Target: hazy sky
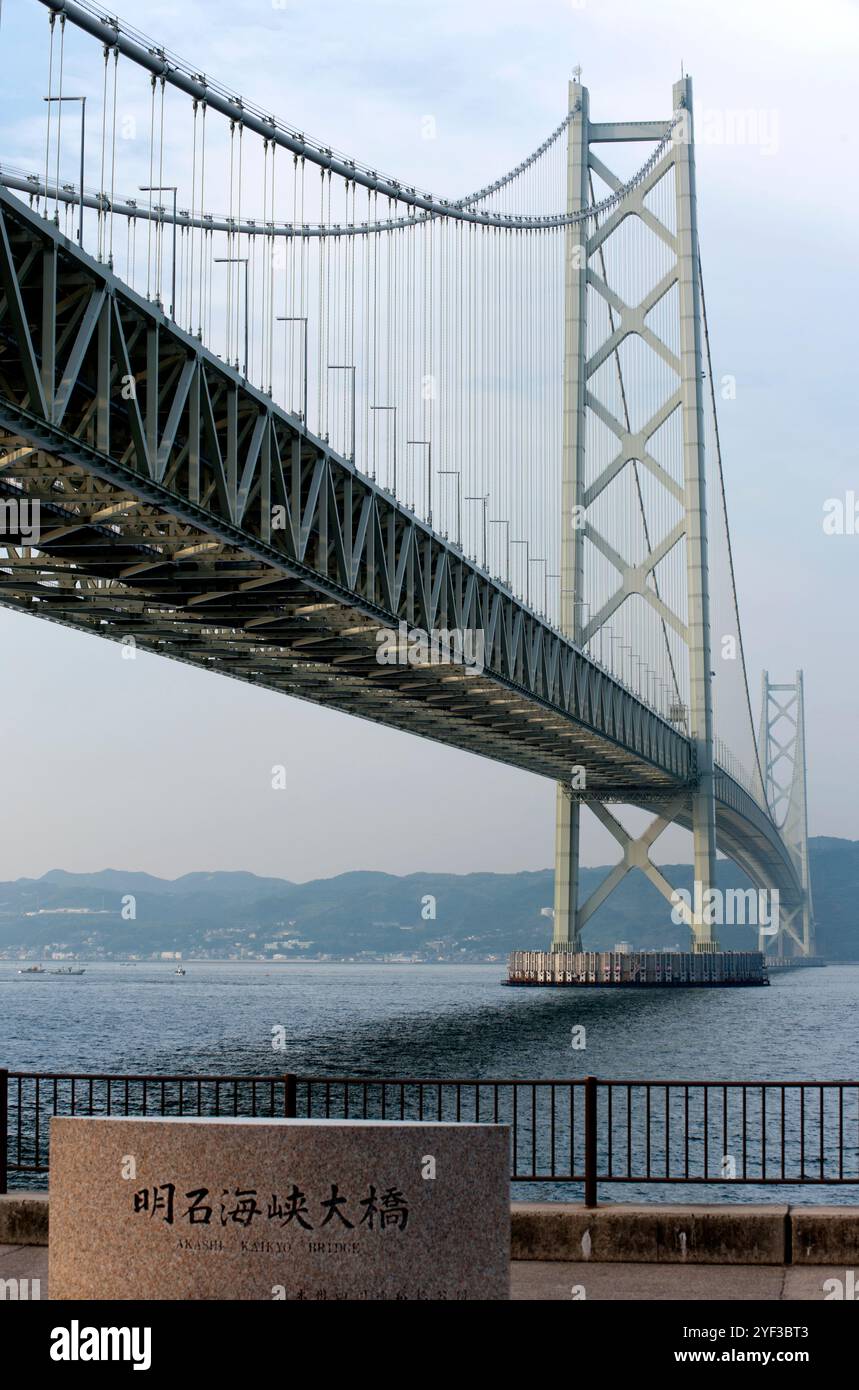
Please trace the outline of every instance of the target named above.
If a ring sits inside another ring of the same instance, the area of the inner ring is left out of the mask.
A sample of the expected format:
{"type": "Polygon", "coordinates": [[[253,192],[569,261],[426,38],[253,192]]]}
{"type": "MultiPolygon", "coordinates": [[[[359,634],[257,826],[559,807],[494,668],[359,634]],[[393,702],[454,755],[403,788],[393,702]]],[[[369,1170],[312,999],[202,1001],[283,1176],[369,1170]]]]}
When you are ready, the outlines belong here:
{"type": "MultiPolygon", "coordinates": [[[[581,63],[594,119],[666,117],[682,64],[695,83],[699,214],[715,372],[736,377],[736,400],[721,403],[723,449],[739,591],[754,698],[762,665],[778,680],[806,669],[811,832],[859,838],[853,715],[857,667],[856,581],[859,535],[824,535],[824,502],[859,489],[855,425],[857,334],[856,70],[859,63],[859,8],[846,0],[647,0],[434,0],[285,0],[184,0],[181,5],[138,0],[123,15],[138,28],[261,106],[373,166],[451,198],[485,184],[534,148],[562,119],[572,67],[581,63]],[[753,113],[756,140],[731,139],[737,113],[753,113]],[[436,139],[422,138],[426,115],[435,117],[436,139]]],[[[243,868],[299,880],[359,868],[396,872],[535,869],[552,861],[554,790],[549,782],[147,655],[123,661],[119,647],[1,610],[3,805],[0,878],[40,874],[48,869],[134,868],[171,876],[195,869],[243,868]],[[287,767],[287,790],[271,790],[272,764],[287,767]]],[[[15,86],[0,115],[0,160],[25,164],[46,78],[44,10],[33,0],[5,0],[0,45],[15,86]]],[[[588,863],[615,857],[601,831],[584,837],[588,863]]],[[[665,838],[665,853],[676,854],[684,840],[665,838]]]]}

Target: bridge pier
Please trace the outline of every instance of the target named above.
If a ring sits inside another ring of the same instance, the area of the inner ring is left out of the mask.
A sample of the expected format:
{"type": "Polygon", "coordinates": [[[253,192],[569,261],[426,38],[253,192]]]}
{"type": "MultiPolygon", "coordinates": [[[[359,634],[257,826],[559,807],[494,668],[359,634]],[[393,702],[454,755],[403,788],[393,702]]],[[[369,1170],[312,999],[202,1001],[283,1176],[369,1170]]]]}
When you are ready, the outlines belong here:
{"type": "Polygon", "coordinates": [[[578,914],[580,804],[572,799],[563,784],[556,784],[556,828],[554,906],[552,951],[581,951],[581,932],[578,914]]]}

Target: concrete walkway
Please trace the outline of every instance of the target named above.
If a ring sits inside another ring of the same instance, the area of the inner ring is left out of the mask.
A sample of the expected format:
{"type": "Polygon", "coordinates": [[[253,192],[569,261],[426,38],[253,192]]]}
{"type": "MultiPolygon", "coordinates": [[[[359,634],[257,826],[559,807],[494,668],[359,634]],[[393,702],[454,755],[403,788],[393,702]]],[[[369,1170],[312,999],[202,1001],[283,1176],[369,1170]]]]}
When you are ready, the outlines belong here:
{"type": "MultiPolygon", "coordinates": [[[[832,1277],[844,1279],[845,1269],[820,1266],[713,1265],[527,1261],[513,1261],[511,1268],[511,1298],[515,1300],[566,1301],[582,1296],[591,1301],[651,1301],[670,1300],[693,1301],[730,1300],[801,1301],[824,1300],[824,1281],[832,1277]]],[[[43,1246],[0,1245],[0,1279],[40,1279],[41,1297],[48,1297],[48,1249],[43,1246]]]]}
{"type": "Polygon", "coordinates": [[[515,1300],[566,1301],[583,1296],[590,1301],[705,1301],[744,1300],[777,1301],[812,1301],[825,1299],[824,1281],[833,1276],[844,1281],[845,1269],[820,1266],[715,1265],[620,1263],[566,1263],[546,1261],[513,1261],[511,1268],[511,1298],[515,1300]]]}

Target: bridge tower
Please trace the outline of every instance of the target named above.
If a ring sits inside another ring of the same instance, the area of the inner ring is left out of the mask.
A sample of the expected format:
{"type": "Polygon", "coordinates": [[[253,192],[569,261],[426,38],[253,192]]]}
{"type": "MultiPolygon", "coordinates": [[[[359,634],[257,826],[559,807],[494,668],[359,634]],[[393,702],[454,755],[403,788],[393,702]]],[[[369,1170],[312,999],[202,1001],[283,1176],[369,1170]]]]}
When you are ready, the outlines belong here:
{"type": "Polygon", "coordinates": [[[803,672],[797,671],[794,683],[774,684],[765,670],[762,676],[762,702],[759,735],[759,756],[767,800],[772,816],[794,860],[803,893],[801,902],[794,906],[781,907],[779,929],[775,943],[768,943],[770,952],[782,956],[786,954],[809,956],[814,955],[814,920],[808,856],[807,793],[803,672]],[[791,944],[791,950],[785,951],[786,941],[791,944]]]}
{"type": "Polygon", "coordinates": [[[692,827],[696,892],[687,920],[698,952],[718,949],[700,902],[716,880],[714,751],[702,352],[703,334],[699,271],[691,79],[674,84],[671,138],[665,143],[668,122],[591,122],[588,91],[576,81],[570,82],[567,157],[567,212],[573,214],[594,204],[592,173],[617,192],[623,183],[599,158],[594,146],[650,140],[662,151],[645,177],[626,191],[619,207],[603,220],[584,219],[567,225],[565,275],[565,342],[562,451],[561,628],[579,647],[593,640],[620,606],[633,595],[655,611],[667,644],[669,632],[680,643],[688,661],[688,705],[678,693],[668,716],[693,742],[697,770],[695,786],[663,806],[642,836],[634,839],[608,809],[605,801],[632,801],[631,796],[592,796],[572,783],[557,783],[553,950],[579,950],[583,925],[631,869],[638,867],[670,902],[673,889],[648,853],[657,837],[682,812],[692,827]],[[646,556],[622,553],[606,540],[590,508],[623,469],[632,468],[644,517],[640,473],[647,473],[647,487],[665,492],[679,507],[681,517],[667,537],[652,542],[645,519],[646,556]],[[605,243],[625,218],[634,215],[670,256],[670,267],[639,303],[629,304],[607,281],[605,243]],[[675,375],[659,400],[650,399],[644,422],[631,419],[624,387],[621,347],[632,334],[670,362],[675,375]],[[585,802],[623,848],[623,859],[583,905],[578,902],[580,815],[585,802]],[[615,593],[594,612],[586,594],[587,544],[618,573],[615,593]],[[685,545],[685,604],[672,606],[660,590],[657,566],[681,540],[685,545]],[[672,478],[654,457],[651,440],[672,416],[677,416],[682,465],[672,478]],[[615,358],[622,408],[613,414],[593,396],[588,381],[611,356],[615,358]],[[589,459],[589,412],[595,413],[617,439],[613,458],[606,462],[589,459]],[[595,349],[589,339],[589,304],[596,293],[608,304],[609,338],[595,349]],[[666,175],[673,180],[672,227],[658,216],[646,198],[666,175]],[[673,315],[673,354],[652,330],[647,318],[658,306],[673,315]]]}

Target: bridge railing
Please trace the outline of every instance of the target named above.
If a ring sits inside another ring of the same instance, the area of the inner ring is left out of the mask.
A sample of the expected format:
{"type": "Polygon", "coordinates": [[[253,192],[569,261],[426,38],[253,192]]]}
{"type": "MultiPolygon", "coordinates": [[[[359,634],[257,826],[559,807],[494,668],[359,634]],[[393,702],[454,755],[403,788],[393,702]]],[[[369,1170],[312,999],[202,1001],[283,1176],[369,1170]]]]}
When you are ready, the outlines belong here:
{"type": "Polygon", "coordinates": [[[763,809],[770,813],[759,772],[752,772],[733,754],[725,741],[717,737],[714,741],[714,758],[717,771],[722,770],[735,780],[763,809]]]}
{"type": "Polygon", "coordinates": [[[274,1076],[39,1073],[0,1070],[0,1159],[0,1192],[42,1181],[49,1170],[49,1122],[54,1115],[115,1116],[303,1117],[505,1124],[510,1128],[512,1182],[582,1185],[587,1205],[595,1205],[600,1184],[815,1186],[859,1184],[859,1081],[752,1081],[553,1079],[453,1079],[299,1076],[289,1073],[274,1076]]]}

